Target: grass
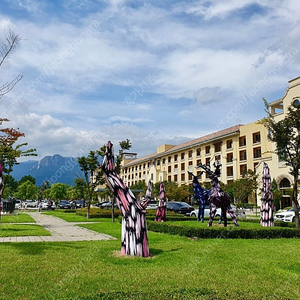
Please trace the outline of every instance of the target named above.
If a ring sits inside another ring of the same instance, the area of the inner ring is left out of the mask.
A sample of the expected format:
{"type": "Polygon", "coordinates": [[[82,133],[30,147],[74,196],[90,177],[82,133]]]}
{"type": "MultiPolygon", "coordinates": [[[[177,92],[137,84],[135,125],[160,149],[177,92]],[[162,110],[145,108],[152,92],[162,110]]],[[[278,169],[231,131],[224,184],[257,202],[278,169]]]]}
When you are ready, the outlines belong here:
{"type": "Polygon", "coordinates": [[[16,213],[18,214],[5,215],[1,215],[1,223],[35,223],[35,220],[27,214],[25,213],[16,213]]]}
{"type": "Polygon", "coordinates": [[[0,299],[124,299],[124,292],[129,296],[125,299],[143,299],[143,294],[138,298],[139,293],[160,291],[160,295],[152,299],[188,299],[180,294],[190,290],[201,294],[191,299],[300,299],[300,287],[298,283],[300,278],[299,239],[249,240],[237,239],[233,240],[227,239],[194,240],[183,237],[151,232],[148,233],[151,258],[120,256],[120,244],[121,226],[118,222],[112,223],[110,219],[97,219],[97,223],[86,224],[81,226],[115,236],[119,240],[100,241],[29,243],[6,243],[0,245],[0,271],[0,299]]]}
{"type": "Polygon", "coordinates": [[[29,225],[30,224],[13,224],[8,223],[4,224],[1,224],[0,235],[0,237],[5,237],[26,236],[47,236],[51,235],[48,231],[41,226],[33,224],[29,225]]]}
{"type": "Polygon", "coordinates": [[[86,217],[77,215],[75,213],[71,212],[66,213],[64,210],[53,210],[55,211],[51,211],[43,212],[43,214],[52,215],[60,218],[68,222],[97,222],[98,220],[97,218],[87,219],[86,217]]]}

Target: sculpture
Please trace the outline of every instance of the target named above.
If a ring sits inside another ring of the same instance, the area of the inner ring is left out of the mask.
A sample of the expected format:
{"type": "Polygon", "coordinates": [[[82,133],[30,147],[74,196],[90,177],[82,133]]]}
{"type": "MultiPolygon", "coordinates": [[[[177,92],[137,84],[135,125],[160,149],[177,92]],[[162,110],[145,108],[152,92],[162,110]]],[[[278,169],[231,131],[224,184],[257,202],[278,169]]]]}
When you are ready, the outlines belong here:
{"type": "Polygon", "coordinates": [[[213,173],[210,168],[211,167],[201,164],[195,168],[202,168],[207,173],[209,177],[212,181],[212,186],[209,198],[210,204],[210,217],[208,227],[212,226],[212,222],[213,222],[216,211],[217,208],[220,207],[222,211],[222,214],[224,218],[224,227],[227,227],[227,219],[226,210],[229,213],[235,226],[237,227],[239,226],[235,215],[230,204],[230,198],[228,194],[224,191],[221,189],[220,184],[218,178],[219,175],[220,177],[220,169],[221,165],[219,162],[215,163],[214,164],[215,170],[213,173]]]}
{"type": "Polygon", "coordinates": [[[271,188],[271,183],[270,170],[267,164],[267,163],[264,162],[263,168],[262,183],[261,205],[261,211],[260,224],[265,227],[269,227],[274,226],[274,218],[273,214],[274,210],[273,195],[271,188]]]}
{"type": "Polygon", "coordinates": [[[156,214],[155,221],[160,222],[166,221],[166,200],[164,184],[162,181],[160,184],[160,193],[159,198],[160,198],[159,202],[159,206],[158,206],[156,214]]]}
{"type": "Polygon", "coordinates": [[[204,171],[203,171],[198,175],[194,175],[192,172],[188,171],[188,172],[193,178],[193,182],[194,196],[197,201],[198,201],[199,205],[198,215],[197,220],[198,221],[204,222],[204,211],[205,205],[208,205],[209,203],[209,197],[211,190],[207,190],[203,188],[202,187],[199,183],[198,178],[202,175],[204,171]]]}
{"type": "Polygon", "coordinates": [[[110,188],[116,197],[116,201],[122,215],[121,249],[122,254],[145,257],[149,257],[149,249],[147,233],[146,216],[146,207],[151,198],[151,183],[149,180],[146,195],[141,201],[137,201],[133,193],[125,184],[115,171],[113,144],[109,141],[107,145],[105,156],[103,160],[102,167],[106,180],[110,188]]]}
{"type": "Polygon", "coordinates": [[[2,162],[0,158],[0,222],[1,220],[1,213],[2,209],[1,202],[3,189],[4,187],[2,173],[2,162]]]}

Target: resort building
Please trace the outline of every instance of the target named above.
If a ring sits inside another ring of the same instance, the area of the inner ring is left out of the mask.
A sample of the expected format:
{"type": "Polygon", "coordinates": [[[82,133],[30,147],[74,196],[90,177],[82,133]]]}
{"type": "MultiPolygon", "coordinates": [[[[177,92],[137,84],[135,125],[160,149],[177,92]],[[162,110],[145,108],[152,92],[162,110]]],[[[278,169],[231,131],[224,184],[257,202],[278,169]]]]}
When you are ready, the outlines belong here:
{"type": "MultiPolygon", "coordinates": [[[[130,187],[141,180],[147,182],[151,179],[153,183],[164,181],[175,181],[179,186],[183,184],[187,185],[192,183],[192,177],[187,173],[190,171],[195,174],[199,174],[201,170],[194,168],[201,163],[213,167],[214,161],[219,161],[222,165],[221,170],[220,181],[226,184],[241,178],[242,174],[249,169],[256,171],[261,182],[262,162],[266,162],[269,165],[272,179],[275,178],[278,186],[282,191],[283,195],[281,203],[281,207],[290,206],[291,202],[290,198],[286,192],[292,185],[292,179],[284,162],[278,160],[278,156],[272,152],[276,148],[267,138],[267,130],[263,125],[256,122],[244,125],[240,124],[217,132],[206,135],[179,145],[173,145],[165,144],[158,147],[155,153],[138,158],[136,153],[125,153],[123,158],[122,165],[121,176],[126,185],[130,187]]],[[[287,111],[287,107],[291,105],[298,106],[300,99],[300,77],[289,81],[289,86],[283,98],[270,103],[270,111],[278,121],[284,118],[287,111]]],[[[200,182],[210,181],[205,173],[199,179],[200,182]]],[[[256,201],[260,204],[258,188],[256,201]]]]}

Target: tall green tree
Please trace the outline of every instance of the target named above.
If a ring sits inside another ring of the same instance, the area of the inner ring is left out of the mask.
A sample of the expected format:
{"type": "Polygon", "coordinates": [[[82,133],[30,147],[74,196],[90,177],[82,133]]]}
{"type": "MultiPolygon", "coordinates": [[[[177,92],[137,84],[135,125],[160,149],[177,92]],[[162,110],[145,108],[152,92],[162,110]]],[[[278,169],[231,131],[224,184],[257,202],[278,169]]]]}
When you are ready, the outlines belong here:
{"type": "Polygon", "coordinates": [[[10,175],[6,175],[5,177],[4,175],[5,188],[3,192],[2,196],[4,199],[9,197],[13,196],[16,191],[17,193],[18,182],[10,175]]]}
{"type": "Polygon", "coordinates": [[[33,200],[37,198],[37,187],[32,182],[28,180],[28,181],[22,183],[18,186],[17,191],[15,194],[15,197],[20,199],[22,200],[31,199],[33,200]]]}
{"type": "MultiPolygon", "coordinates": [[[[179,186],[176,182],[172,181],[164,181],[164,185],[165,189],[166,197],[169,201],[178,201],[189,202],[190,197],[193,193],[193,191],[191,187],[187,185],[183,185],[179,186]]],[[[159,192],[160,182],[158,182],[154,184],[152,191],[153,196],[158,197],[159,197],[159,192]]]]}
{"type": "Polygon", "coordinates": [[[280,208],[280,202],[282,197],[282,193],[278,188],[278,186],[276,180],[273,178],[271,185],[273,194],[273,200],[274,206],[277,212],[280,208]]]}
{"type": "Polygon", "coordinates": [[[26,175],[24,176],[19,180],[18,181],[18,185],[22,184],[24,182],[29,181],[33,183],[35,186],[36,182],[36,179],[30,175],[26,175]]]}
{"type": "Polygon", "coordinates": [[[91,218],[90,217],[90,209],[91,201],[93,197],[93,192],[97,182],[98,181],[100,180],[99,175],[99,171],[100,165],[98,161],[99,155],[100,154],[96,151],[90,151],[90,152],[87,157],[82,156],[77,159],[81,170],[83,171],[84,175],[85,185],[87,192],[88,196],[87,207],[87,219],[91,218]]]}
{"type": "Polygon", "coordinates": [[[39,200],[46,199],[50,197],[50,182],[48,181],[43,182],[42,184],[38,189],[38,198],[39,200]]]}
{"type": "Polygon", "coordinates": [[[55,183],[51,185],[50,192],[49,194],[50,198],[56,201],[59,200],[67,199],[67,196],[69,185],[61,183],[55,183]]]}
{"type": "Polygon", "coordinates": [[[275,120],[274,116],[270,112],[269,105],[265,99],[263,99],[265,106],[265,110],[268,116],[260,121],[268,130],[268,139],[275,144],[275,152],[282,161],[285,161],[285,165],[289,167],[289,172],[293,177],[293,191],[291,199],[292,201],[295,214],[295,219],[296,227],[300,230],[299,216],[298,205],[299,207],[298,198],[298,185],[300,165],[300,107],[296,107],[290,106],[287,109],[287,113],[283,119],[277,122],[275,120]]]}
{"type": "Polygon", "coordinates": [[[243,177],[231,183],[233,198],[234,196],[234,202],[237,210],[238,206],[244,203],[248,203],[248,197],[256,190],[258,186],[257,179],[258,177],[256,173],[250,169],[249,170],[241,176],[243,177]]]}
{"type": "Polygon", "coordinates": [[[74,181],[75,185],[74,186],[74,197],[72,198],[79,199],[86,199],[87,194],[86,185],[86,184],[83,178],[76,178],[74,181]]]}
{"type": "Polygon", "coordinates": [[[140,195],[145,195],[147,188],[147,186],[144,180],[139,180],[137,183],[130,186],[131,191],[133,192],[136,197],[138,197],[140,195]]]}

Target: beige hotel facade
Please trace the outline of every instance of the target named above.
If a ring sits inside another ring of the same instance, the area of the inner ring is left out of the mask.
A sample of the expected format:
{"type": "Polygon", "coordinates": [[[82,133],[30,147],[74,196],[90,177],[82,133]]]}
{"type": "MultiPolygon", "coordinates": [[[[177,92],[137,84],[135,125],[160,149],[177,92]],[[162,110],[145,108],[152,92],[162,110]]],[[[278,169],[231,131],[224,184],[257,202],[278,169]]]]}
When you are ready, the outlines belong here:
{"type": "MultiPolygon", "coordinates": [[[[291,201],[289,196],[286,191],[292,186],[293,181],[288,169],[283,162],[279,160],[277,155],[273,153],[275,147],[267,138],[267,129],[256,121],[252,123],[244,125],[241,124],[221,130],[178,145],[173,145],[165,144],[158,147],[154,153],[138,158],[136,153],[124,153],[122,164],[121,175],[122,179],[129,187],[141,180],[147,182],[151,179],[153,183],[164,181],[173,181],[180,185],[188,185],[192,184],[192,179],[188,172],[198,173],[201,171],[194,168],[201,163],[213,167],[213,163],[218,160],[222,163],[220,181],[227,184],[240,178],[245,171],[249,169],[256,171],[259,176],[259,186],[260,186],[263,161],[269,165],[272,179],[274,178],[282,192],[281,208],[291,205],[291,201]]],[[[282,119],[287,112],[287,107],[300,101],[300,77],[290,80],[288,87],[284,96],[280,99],[270,103],[270,111],[278,121],[282,119]]],[[[260,206],[260,188],[256,192],[257,198],[253,200],[260,206]]],[[[205,173],[198,179],[201,182],[209,181],[205,173]]]]}

